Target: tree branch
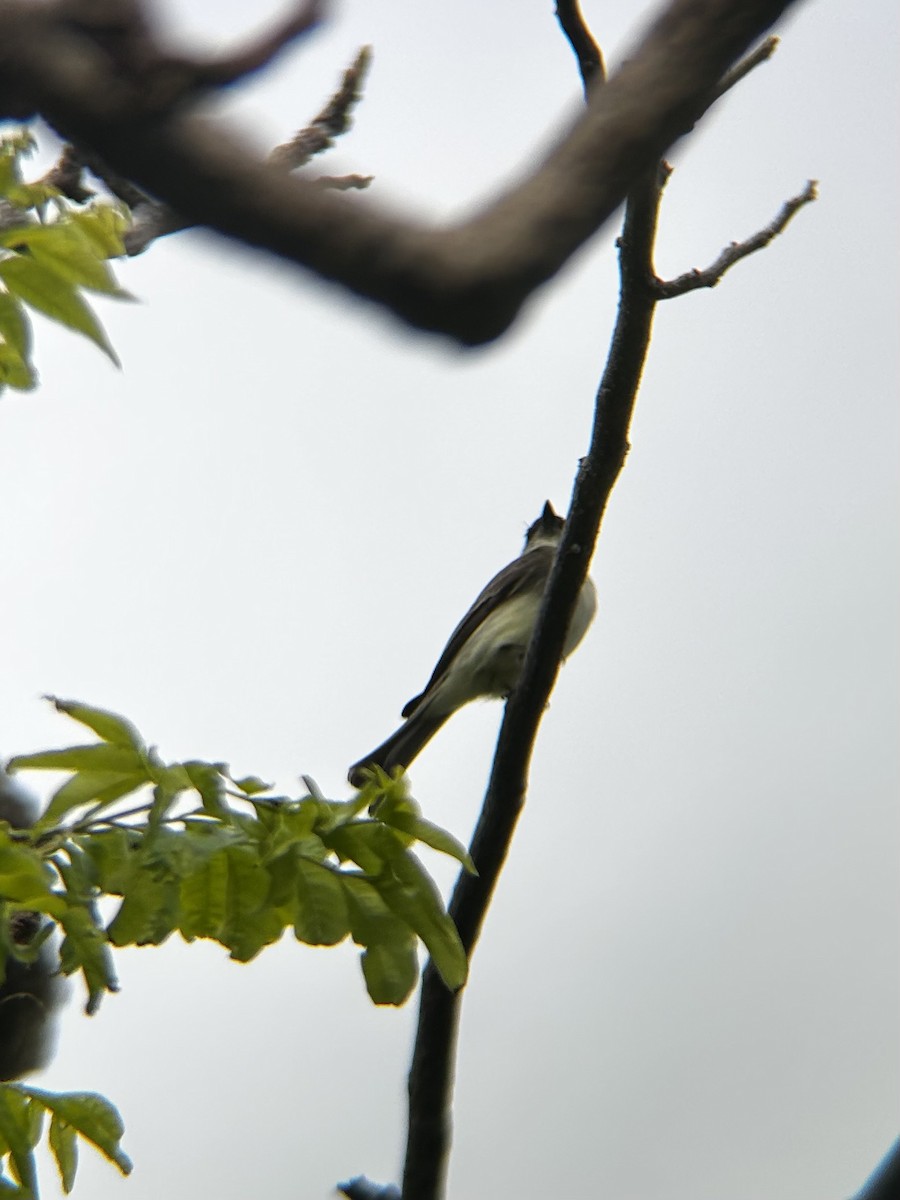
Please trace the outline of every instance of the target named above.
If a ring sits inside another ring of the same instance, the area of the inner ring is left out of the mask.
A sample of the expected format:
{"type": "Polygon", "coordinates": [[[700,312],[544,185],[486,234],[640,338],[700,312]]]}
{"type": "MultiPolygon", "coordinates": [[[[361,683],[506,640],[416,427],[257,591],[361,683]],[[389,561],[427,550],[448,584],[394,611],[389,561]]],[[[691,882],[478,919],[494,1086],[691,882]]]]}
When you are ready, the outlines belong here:
{"type": "MultiPolygon", "coordinates": [[[[628,196],[622,234],[619,240],[620,292],[618,312],[606,365],[597,391],[590,447],[578,471],[566,524],[518,685],[507,702],[486,795],[470,848],[479,875],[460,874],[448,907],[468,956],[475,948],[524,803],[531,756],[538,728],[559,671],[565,637],[592,558],[603,515],[629,449],[629,428],[651,335],[653,318],[660,297],[653,255],[662,190],[671,171],[661,160],[639,178],[628,196]]],[[[442,1196],[451,1137],[451,1113],[456,1047],[462,992],[449,993],[429,962],[423,974],[418,1024],[409,1080],[409,1125],[402,1200],[438,1200],[442,1196]]],[[[756,52],[732,71],[717,90],[720,95],[765,58],[756,52]]]]}
{"type": "Polygon", "coordinates": [[[37,6],[25,0],[0,0],[0,113],[39,111],[71,141],[94,150],[110,167],[162,201],[192,223],[201,224],[295,262],[387,308],[417,328],[440,331],[468,345],[492,340],[509,328],[527,297],[550,278],[611,216],[633,185],[696,121],[714,99],[713,90],[727,70],[790,4],[793,0],[675,0],[654,23],[620,69],[600,88],[593,89],[587,109],[546,159],[513,188],[457,226],[432,228],[281,174],[254,156],[220,126],[183,111],[190,87],[171,79],[171,62],[145,34],[141,55],[131,46],[122,60],[115,46],[62,19],[61,0],[37,6]]]}
{"type": "Polygon", "coordinates": [[[604,83],[606,73],[602,52],[584,20],[578,0],[556,0],[556,15],[560,25],[575,55],[586,94],[591,86],[604,83]]]}
{"type": "Polygon", "coordinates": [[[803,191],[786,202],[774,220],[751,237],[742,242],[732,242],[706,270],[695,269],[668,281],[657,279],[653,285],[655,296],[661,300],[679,296],[694,290],[716,286],[728,270],[743,258],[766,247],[782,232],[799,209],[817,198],[817,181],[809,181],[803,191]]]}
{"type": "Polygon", "coordinates": [[[340,86],[323,109],[310,123],[287,142],[277,147],[270,153],[268,161],[273,165],[289,171],[303,167],[311,158],[329,148],[337,137],[344,133],[350,127],[352,111],[361,98],[363,84],[371,62],[372,52],[370,46],[364,46],[358,52],[353,62],[344,72],[340,86]]]}

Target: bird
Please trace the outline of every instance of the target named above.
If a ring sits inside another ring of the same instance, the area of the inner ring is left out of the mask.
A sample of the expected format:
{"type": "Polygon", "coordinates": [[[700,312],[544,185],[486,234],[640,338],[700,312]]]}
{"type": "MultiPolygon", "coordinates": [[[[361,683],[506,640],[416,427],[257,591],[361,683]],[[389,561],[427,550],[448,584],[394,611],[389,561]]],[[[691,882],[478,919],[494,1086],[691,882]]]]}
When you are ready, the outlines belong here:
{"type": "MultiPolygon", "coordinates": [[[[518,680],[565,523],[547,500],[539,517],[528,527],[523,552],[490,580],[452,633],[425,688],[402,708],[403,723],[389,738],[349,768],[348,779],[353,787],[362,788],[375,766],[391,775],[396,767],[407,768],[453,713],[476,698],[507,698],[518,680]]],[[[588,576],[581,590],[564,643],[563,658],[568,657],[583,638],[596,612],[596,589],[588,576]]]]}

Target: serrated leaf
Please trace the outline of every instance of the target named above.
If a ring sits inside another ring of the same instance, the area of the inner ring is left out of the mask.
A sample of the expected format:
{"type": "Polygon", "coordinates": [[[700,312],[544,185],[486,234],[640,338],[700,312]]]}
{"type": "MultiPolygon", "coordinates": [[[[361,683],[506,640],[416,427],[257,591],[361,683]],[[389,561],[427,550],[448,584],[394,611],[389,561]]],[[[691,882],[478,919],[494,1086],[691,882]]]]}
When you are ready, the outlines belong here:
{"type": "Polygon", "coordinates": [[[68,284],[44,264],[27,255],[12,254],[0,260],[0,276],[9,291],[27,304],[67,327],[83,334],[96,344],[117,367],[121,365],[96,316],[72,285],[68,284]]]}
{"type": "Polygon", "coordinates": [[[182,879],[180,887],[180,907],[179,930],[186,941],[197,937],[217,938],[227,915],[228,885],[228,864],[224,849],[215,854],[182,879]]]}
{"type": "Polygon", "coordinates": [[[144,741],[136,728],[130,721],[118,714],[72,700],[64,700],[54,696],[47,696],[46,699],[51,702],[58,711],[93,730],[103,741],[124,748],[143,752],[145,748],[144,741]]]}
{"type": "Polygon", "coordinates": [[[379,810],[378,819],[436,850],[449,855],[461,863],[469,874],[477,874],[475,865],[466,847],[447,831],[410,811],[391,810],[384,814],[379,810]]]}
{"type": "Polygon", "coordinates": [[[102,771],[143,773],[146,779],[146,772],[143,758],[136,751],[101,742],[91,744],[16,756],[7,763],[7,771],[11,773],[21,770],[102,771]]]}
{"type": "Polygon", "coordinates": [[[78,1156],[77,1135],[74,1127],[54,1113],[51,1118],[48,1141],[58,1168],[62,1187],[66,1195],[70,1194],[73,1188],[78,1166],[78,1156]]]}
{"type": "Polygon", "coordinates": [[[124,1174],[129,1174],[132,1169],[131,1161],[121,1148],[120,1143],[125,1129],[119,1111],[105,1098],[95,1093],[84,1092],[54,1093],[31,1087],[24,1087],[23,1091],[36,1099],[49,1111],[75,1129],[82,1137],[93,1145],[124,1174]]]}
{"type": "Polygon", "coordinates": [[[123,900],[107,929],[107,937],[114,946],[121,947],[129,945],[159,945],[178,927],[180,916],[180,894],[179,879],[172,877],[155,877],[145,864],[142,869],[135,869],[125,889],[123,900]]]}
{"type": "Polygon", "coordinates": [[[37,1177],[31,1139],[31,1123],[28,1100],[21,1089],[14,1085],[0,1084],[0,1135],[6,1143],[14,1172],[25,1191],[33,1196],[37,1196],[37,1177]]]}
{"type": "Polygon", "coordinates": [[[284,930],[278,913],[265,906],[270,890],[270,876],[260,863],[257,852],[250,846],[238,845],[229,848],[227,852],[228,870],[227,914],[219,936],[220,942],[229,949],[232,958],[238,961],[249,961],[263,948],[279,938],[284,930]]]}
{"type": "Polygon", "coordinates": [[[298,940],[311,945],[334,945],[342,940],[351,932],[345,892],[338,874],[333,869],[297,856],[295,862],[296,907],[294,917],[294,931],[298,940]]]}

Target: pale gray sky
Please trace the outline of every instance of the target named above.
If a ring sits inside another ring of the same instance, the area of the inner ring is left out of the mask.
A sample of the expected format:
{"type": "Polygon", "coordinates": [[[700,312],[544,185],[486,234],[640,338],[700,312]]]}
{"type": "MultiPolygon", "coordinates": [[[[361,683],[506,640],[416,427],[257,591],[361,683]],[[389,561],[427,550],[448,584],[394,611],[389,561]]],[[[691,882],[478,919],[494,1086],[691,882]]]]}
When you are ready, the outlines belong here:
{"type": "MultiPolygon", "coordinates": [[[[593,566],[601,607],[595,627],[561,675],[535,758],[529,802],[475,962],[463,1013],[451,1182],[453,1200],[608,1195],[627,1200],[839,1200],[854,1190],[892,1138],[898,1110],[897,833],[897,5],[877,0],[859,8],[824,0],[797,9],[774,61],[755,72],[676,153],[660,230],[659,269],[670,275],[711,261],[728,241],[751,234],[812,176],[822,195],[768,251],[739,266],[719,288],[662,306],[634,423],[632,451],[611,505],[593,566]]],[[[39,392],[0,403],[4,669],[0,685],[6,754],[66,743],[75,731],[39,701],[47,691],[126,712],[165,756],[223,758],[293,789],[301,771],[340,797],[348,764],[389,733],[475,592],[514,553],[545,498],[566,505],[613,319],[617,284],[611,227],[536,302],[501,344],[469,354],[416,334],[296,272],[198,232],[171,237],[119,271],[140,305],[101,305],[123,372],[65,331],[38,326],[39,392]]],[[[352,947],[317,952],[286,941],[244,968],[202,943],[119,955],[122,991],[89,1020],[72,1004],[45,1087],[100,1090],[120,1105],[136,1170],[128,1182],[86,1152],[75,1195],[98,1200],[325,1196],[342,1177],[398,1178],[404,1128],[404,1089],[415,1003],[398,1012],[370,1006],[352,947]]],[[[344,2],[307,47],[228,99],[227,111],[267,148],[316,112],[361,43],[375,45],[374,70],[356,124],[327,168],[375,174],[374,193],[438,216],[464,211],[529,162],[581,100],[574,62],[545,0],[344,2]]],[[[479,806],[501,710],[484,704],[460,713],[420,758],[411,779],[428,816],[466,839],[479,806]]],[[[167,0],[171,19],[207,46],[246,30],[247,5],[229,0],[167,0]]],[[[594,0],[584,7],[612,61],[621,56],[650,7],[594,0]]],[[[283,5],[255,5],[257,27],[283,5]]]]}

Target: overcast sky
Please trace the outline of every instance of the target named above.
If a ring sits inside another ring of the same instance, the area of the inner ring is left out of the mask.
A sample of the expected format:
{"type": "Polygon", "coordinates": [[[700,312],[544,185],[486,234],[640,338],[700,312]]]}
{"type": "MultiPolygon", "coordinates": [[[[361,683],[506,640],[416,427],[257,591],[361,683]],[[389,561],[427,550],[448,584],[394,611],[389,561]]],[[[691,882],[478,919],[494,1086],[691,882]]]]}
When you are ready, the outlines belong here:
{"type": "MultiPolygon", "coordinates": [[[[636,1200],[844,1200],[892,1140],[898,1110],[897,719],[897,276],[898,12],[895,0],[800,5],[781,30],[783,45],[677,150],[660,226],[659,269],[666,276],[709,263],[730,240],[752,234],[813,176],[822,194],[771,248],[737,267],[717,289],[661,305],[634,423],[632,450],[609,509],[592,568],[601,606],[593,631],[562,673],[537,746],[528,805],[479,948],[463,1010],[450,1189],[453,1200],[602,1196],[636,1200]]],[[[513,555],[545,499],[567,505],[616,308],[615,230],[611,225],[536,299],[502,343],[470,353],[417,334],[301,273],[199,232],[172,236],[118,271],[140,304],[98,304],[123,372],[75,335],[38,323],[39,391],[0,402],[3,630],[2,751],[9,755],[77,740],[40,694],[72,696],[126,713],[166,758],[220,758],[296,792],[301,771],[341,798],[347,766],[390,732],[476,591],[513,555]]],[[[314,951],[287,940],[244,968],[207,943],[118,954],[122,990],[88,1020],[77,993],[42,1087],[100,1090],[121,1107],[135,1171],[129,1182],[86,1151],[75,1195],[95,1200],[312,1199],[353,1174],[398,1179],[404,1136],[404,1089],[415,1009],[377,1010],[367,1001],[354,947],[314,951]]],[[[376,49],[366,98],[327,170],[374,174],[373,193],[428,216],[464,214],[530,163],[581,103],[577,70],[546,0],[344,1],[325,28],[260,79],[230,95],[222,111],[267,150],[316,113],[361,43],[376,49]]],[[[479,807],[502,709],[485,703],[459,713],[414,765],[413,788],[429,817],[467,839],[479,807]]],[[[171,26],[204,47],[231,44],[247,28],[248,5],[231,0],[167,0],[171,26]]],[[[593,0],[585,9],[611,61],[620,59],[651,8],[593,0]]],[[[252,7],[255,29],[285,6],[269,0],[252,7]]],[[[444,886],[453,872],[428,858],[444,886]]]]}

